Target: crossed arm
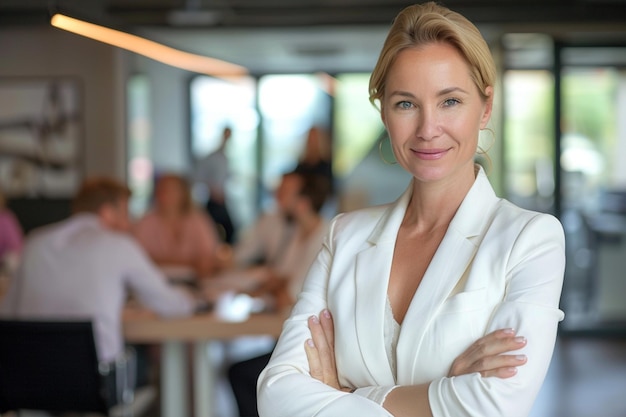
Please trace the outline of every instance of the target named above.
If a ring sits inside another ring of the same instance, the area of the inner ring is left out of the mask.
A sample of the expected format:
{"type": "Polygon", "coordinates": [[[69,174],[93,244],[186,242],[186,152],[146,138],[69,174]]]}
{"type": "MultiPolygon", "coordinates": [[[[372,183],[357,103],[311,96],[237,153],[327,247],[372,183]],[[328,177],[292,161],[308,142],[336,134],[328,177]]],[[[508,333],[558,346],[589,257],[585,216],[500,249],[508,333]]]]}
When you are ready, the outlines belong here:
{"type": "MultiPolygon", "coordinates": [[[[328,266],[332,259],[333,247],[328,243],[312,267],[311,273],[290,318],[286,321],[282,334],[270,363],[259,379],[259,408],[261,415],[282,416],[304,415],[335,416],[347,413],[377,416],[468,416],[495,415],[526,416],[540,387],[551,357],[558,321],[564,317],[558,306],[564,264],[561,229],[555,221],[549,221],[546,215],[526,224],[523,238],[519,236],[499,267],[506,281],[505,297],[485,319],[484,336],[474,341],[466,337],[471,346],[454,358],[461,350],[457,347],[451,361],[443,360],[429,378],[407,375],[415,369],[402,368],[404,385],[389,391],[394,383],[385,366],[378,366],[375,360],[384,360],[379,348],[376,356],[370,354],[364,358],[354,326],[342,324],[337,327],[341,334],[333,332],[332,317],[325,317],[324,308],[350,308],[337,302],[337,297],[328,301],[327,294],[337,294],[341,289],[336,284],[347,281],[328,281],[328,266]],[[343,390],[338,381],[358,388],[353,395],[343,390]],[[513,327],[532,342],[526,343],[506,327],[513,327]],[[337,373],[336,358],[346,362],[338,363],[351,373],[337,373]],[[374,402],[366,390],[384,392],[374,402]],[[354,345],[335,345],[335,339],[354,341],[354,345]],[[529,358],[514,355],[521,349],[529,358]],[[317,323],[310,315],[320,313],[317,323]],[[364,360],[369,366],[360,366],[364,360]]],[[[458,323],[446,322],[446,335],[454,339],[455,332],[465,332],[464,326],[471,324],[469,318],[457,313],[458,323]]],[[[422,351],[437,358],[435,340],[429,339],[430,344],[421,346],[422,351]]],[[[367,319],[361,318],[362,335],[368,331],[367,319]]],[[[433,364],[422,364],[425,370],[432,370],[433,364]]],[[[344,273],[341,265],[336,265],[335,270],[344,273]]]]}
{"type": "MultiPolygon", "coordinates": [[[[512,355],[504,353],[522,348],[526,343],[526,338],[517,335],[513,329],[501,329],[488,334],[478,340],[454,360],[447,377],[456,376],[478,372],[484,377],[510,378],[517,373],[517,367],[525,364],[527,360],[526,355],[512,355]]],[[[309,365],[311,376],[331,387],[346,392],[351,392],[350,388],[342,387],[339,383],[335,361],[334,344],[334,326],[332,316],[328,309],[324,309],[319,316],[311,316],[308,321],[312,337],[305,342],[305,350],[309,365]]],[[[382,405],[391,414],[396,417],[405,417],[415,416],[432,417],[428,396],[428,383],[425,384],[395,387],[387,396],[382,405]]]]}

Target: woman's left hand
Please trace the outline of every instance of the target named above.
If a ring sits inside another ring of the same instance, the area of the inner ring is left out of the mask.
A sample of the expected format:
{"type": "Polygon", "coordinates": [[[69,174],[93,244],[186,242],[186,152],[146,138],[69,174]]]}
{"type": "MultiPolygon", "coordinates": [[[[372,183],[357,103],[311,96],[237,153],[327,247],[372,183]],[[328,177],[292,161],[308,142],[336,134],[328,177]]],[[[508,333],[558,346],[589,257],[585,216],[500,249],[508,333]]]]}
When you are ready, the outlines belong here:
{"type": "Polygon", "coordinates": [[[334,325],[330,311],[326,309],[321,312],[319,317],[313,315],[307,320],[312,337],[305,342],[305,350],[309,364],[311,376],[316,379],[336,389],[347,392],[351,391],[349,388],[341,387],[338,380],[334,349],[334,325]]]}

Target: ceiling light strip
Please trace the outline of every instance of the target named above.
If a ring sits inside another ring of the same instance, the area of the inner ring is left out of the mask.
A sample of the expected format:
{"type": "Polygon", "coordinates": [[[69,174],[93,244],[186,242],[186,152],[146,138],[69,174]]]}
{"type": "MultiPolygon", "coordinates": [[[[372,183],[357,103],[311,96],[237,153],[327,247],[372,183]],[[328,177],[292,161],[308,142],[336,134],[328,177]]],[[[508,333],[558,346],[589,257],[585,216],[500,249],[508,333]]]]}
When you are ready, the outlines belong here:
{"type": "Polygon", "coordinates": [[[125,49],[163,63],[190,71],[221,77],[227,77],[240,76],[248,73],[247,68],[217,59],[182,51],[141,37],[77,19],[61,14],[55,14],[51,20],[52,26],[83,36],[121,48],[125,49]]]}

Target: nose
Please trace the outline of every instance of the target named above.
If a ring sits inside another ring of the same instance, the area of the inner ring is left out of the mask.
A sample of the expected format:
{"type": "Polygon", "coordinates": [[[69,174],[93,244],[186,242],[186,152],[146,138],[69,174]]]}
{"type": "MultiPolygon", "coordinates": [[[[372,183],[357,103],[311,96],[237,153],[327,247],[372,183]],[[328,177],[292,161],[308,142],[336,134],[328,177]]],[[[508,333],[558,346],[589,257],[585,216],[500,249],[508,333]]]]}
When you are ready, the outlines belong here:
{"type": "Polygon", "coordinates": [[[434,139],[439,135],[440,131],[440,124],[437,112],[431,109],[427,108],[422,108],[417,115],[417,123],[415,133],[417,138],[428,141],[434,139]]]}

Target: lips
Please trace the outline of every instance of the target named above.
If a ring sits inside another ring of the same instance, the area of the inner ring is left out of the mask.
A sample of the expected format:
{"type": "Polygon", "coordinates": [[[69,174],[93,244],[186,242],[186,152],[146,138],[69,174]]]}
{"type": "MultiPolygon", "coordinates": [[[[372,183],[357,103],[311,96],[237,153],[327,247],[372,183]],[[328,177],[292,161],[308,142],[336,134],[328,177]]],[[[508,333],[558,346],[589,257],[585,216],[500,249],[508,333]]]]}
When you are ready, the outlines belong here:
{"type": "Polygon", "coordinates": [[[448,149],[419,149],[417,150],[413,150],[414,153],[418,158],[426,160],[436,160],[442,158],[448,151],[448,149]]]}

